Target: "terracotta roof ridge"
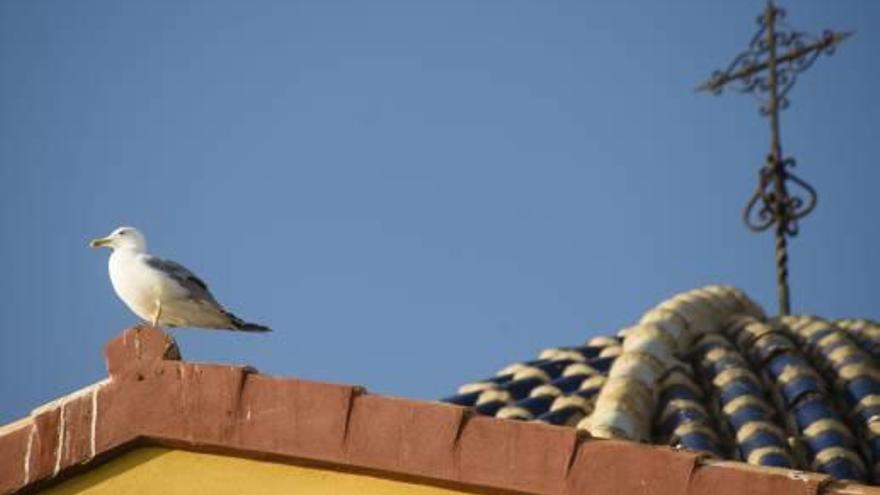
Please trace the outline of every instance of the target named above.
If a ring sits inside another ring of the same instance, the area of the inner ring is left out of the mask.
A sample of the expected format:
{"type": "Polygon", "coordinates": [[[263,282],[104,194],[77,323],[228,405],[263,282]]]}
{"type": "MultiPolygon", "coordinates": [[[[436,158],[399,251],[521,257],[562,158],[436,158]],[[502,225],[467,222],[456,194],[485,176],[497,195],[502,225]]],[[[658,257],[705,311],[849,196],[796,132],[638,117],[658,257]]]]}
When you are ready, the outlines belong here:
{"type": "Polygon", "coordinates": [[[623,441],[591,439],[571,428],[475,416],[459,406],[364,393],[361,387],[266,376],[248,367],[180,362],[174,341],[160,330],[134,327],[112,340],[105,349],[110,377],[38,408],[27,418],[3,427],[0,437],[0,493],[34,491],[72,475],[123,450],[147,443],[187,449],[295,463],[307,462],[342,470],[359,470],[466,490],[489,489],[499,493],[554,495],[582,493],[725,495],[737,487],[758,494],[880,493],[879,489],[851,484],[831,484],[830,476],[729,463],[706,462],[700,453],[623,441]]]}

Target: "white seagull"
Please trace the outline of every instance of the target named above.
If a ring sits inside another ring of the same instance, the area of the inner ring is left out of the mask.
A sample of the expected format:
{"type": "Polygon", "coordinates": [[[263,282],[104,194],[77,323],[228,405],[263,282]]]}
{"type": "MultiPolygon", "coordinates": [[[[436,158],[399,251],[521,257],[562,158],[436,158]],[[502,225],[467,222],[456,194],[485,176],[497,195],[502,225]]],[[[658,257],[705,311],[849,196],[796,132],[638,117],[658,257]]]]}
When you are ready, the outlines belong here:
{"type": "Polygon", "coordinates": [[[109,261],[109,275],[116,294],[134,313],[154,326],[163,325],[170,327],[191,327],[236,330],[250,332],[270,332],[268,327],[244,321],[224,309],[215,299],[204,282],[189,270],[176,262],[152,256],[146,252],[146,240],[143,234],[133,227],[119,227],[106,237],[93,240],[89,245],[94,248],[107,247],[113,249],[109,261]]]}

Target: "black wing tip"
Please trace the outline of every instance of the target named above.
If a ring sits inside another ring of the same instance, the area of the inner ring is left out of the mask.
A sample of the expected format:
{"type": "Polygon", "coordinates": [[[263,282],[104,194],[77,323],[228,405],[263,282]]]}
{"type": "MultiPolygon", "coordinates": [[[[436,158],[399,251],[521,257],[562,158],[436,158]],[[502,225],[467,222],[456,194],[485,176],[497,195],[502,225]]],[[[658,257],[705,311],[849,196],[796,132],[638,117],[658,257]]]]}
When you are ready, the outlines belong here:
{"type": "Polygon", "coordinates": [[[263,333],[272,332],[271,328],[266,326],[253,323],[248,323],[244,322],[236,326],[236,329],[244,332],[263,333]]]}
{"type": "Polygon", "coordinates": [[[233,329],[240,331],[258,333],[266,333],[273,331],[270,327],[254,323],[250,323],[243,320],[231,313],[226,311],[223,311],[226,316],[231,320],[231,325],[233,329]]]}

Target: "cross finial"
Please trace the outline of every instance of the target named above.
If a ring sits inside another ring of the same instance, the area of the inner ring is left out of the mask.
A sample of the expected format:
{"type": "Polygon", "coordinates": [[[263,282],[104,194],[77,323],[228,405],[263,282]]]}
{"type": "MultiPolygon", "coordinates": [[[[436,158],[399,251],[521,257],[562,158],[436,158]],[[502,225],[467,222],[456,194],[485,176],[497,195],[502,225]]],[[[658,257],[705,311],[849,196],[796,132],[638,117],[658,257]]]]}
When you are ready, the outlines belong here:
{"type": "Polygon", "coordinates": [[[743,219],[748,228],[754,231],[763,231],[775,226],[777,286],[780,316],[790,314],[790,300],[788,282],[788,269],[787,238],[798,234],[798,222],[815,208],[818,194],[811,186],[790,171],[795,165],[794,159],[783,155],[781,146],[779,113],[789,105],[787,96],[799,74],[811,66],[822,53],[831,54],[839,44],[853,33],[824,31],[821,37],[794,30],[784,23],[785,11],[775,6],[771,0],[757,20],[759,29],[750,41],[748,49],[735,57],[725,70],[715,71],[710,79],[698,86],[697,91],[710,91],[719,95],[725,88],[733,87],[739,92],[752,94],[761,99],[760,113],[770,119],[771,145],[766,161],[760,171],[758,186],[748,201],[743,212],[743,219]]]}

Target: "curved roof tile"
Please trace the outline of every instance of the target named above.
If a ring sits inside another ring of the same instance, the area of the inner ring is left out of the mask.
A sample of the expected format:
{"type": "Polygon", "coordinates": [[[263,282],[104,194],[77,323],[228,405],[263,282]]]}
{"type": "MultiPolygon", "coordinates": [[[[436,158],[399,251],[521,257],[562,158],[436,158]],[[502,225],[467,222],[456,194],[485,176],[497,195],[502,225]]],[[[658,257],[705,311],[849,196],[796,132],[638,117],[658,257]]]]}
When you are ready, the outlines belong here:
{"type": "Polygon", "coordinates": [[[880,323],[862,319],[830,321],[808,316],[767,318],[761,308],[741,291],[730,286],[711,286],[678,294],[645,313],[638,323],[608,336],[594,337],[579,345],[546,349],[537,360],[510,365],[499,375],[462,386],[457,394],[442,400],[475,408],[478,413],[503,418],[571,426],[597,437],[618,438],[669,445],[721,459],[737,460],[757,465],[811,470],[845,480],[880,484],[880,323]]]}

